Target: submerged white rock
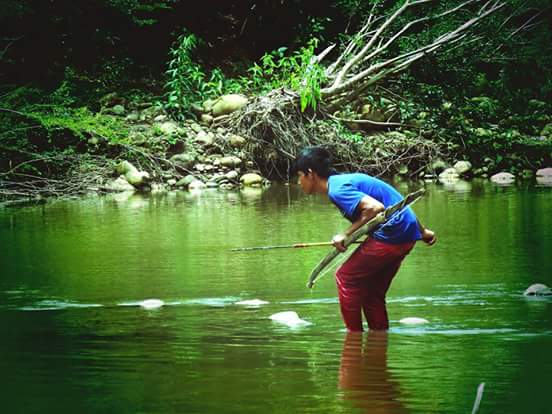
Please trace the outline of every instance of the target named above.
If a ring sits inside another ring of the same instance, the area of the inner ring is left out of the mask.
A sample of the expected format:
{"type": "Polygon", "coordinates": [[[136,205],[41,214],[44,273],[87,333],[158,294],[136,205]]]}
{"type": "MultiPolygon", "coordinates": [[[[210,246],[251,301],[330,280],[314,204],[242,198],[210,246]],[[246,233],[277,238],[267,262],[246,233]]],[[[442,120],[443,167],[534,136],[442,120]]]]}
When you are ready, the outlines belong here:
{"type": "Polygon", "coordinates": [[[307,321],[301,319],[296,312],[292,311],[285,311],[274,314],[269,317],[272,321],[286,325],[290,327],[304,326],[311,325],[311,323],[307,321]]]}
{"type": "Polygon", "coordinates": [[[552,289],[545,285],[544,284],[536,283],[537,284],[533,284],[526,289],[523,294],[526,296],[548,296],[552,295],[552,289]]]}
{"type": "Polygon", "coordinates": [[[164,301],[157,299],[149,299],[140,302],[139,305],[140,306],[145,309],[154,309],[162,307],[164,305],[164,301]]]}
{"type": "Polygon", "coordinates": [[[239,301],[235,303],[236,305],[251,306],[258,306],[267,304],[270,302],[258,299],[253,299],[251,300],[247,300],[239,301]]]}
{"type": "Polygon", "coordinates": [[[429,321],[423,318],[415,317],[408,317],[400,320],[399,322],[403,324],[411,325],[424,324],[429,323],[429,321]]]}

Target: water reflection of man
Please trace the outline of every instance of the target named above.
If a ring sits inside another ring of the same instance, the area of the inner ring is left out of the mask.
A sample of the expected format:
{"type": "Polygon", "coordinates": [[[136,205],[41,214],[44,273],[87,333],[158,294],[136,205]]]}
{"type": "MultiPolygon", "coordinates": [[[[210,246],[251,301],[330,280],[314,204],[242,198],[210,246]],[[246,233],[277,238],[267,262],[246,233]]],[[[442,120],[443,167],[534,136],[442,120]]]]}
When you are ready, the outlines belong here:
{"type": "Polygon", "coordinates": [[[351,402],[353,406],[363,412],[374,414],[382,413],[389,414],[401,414],[407,412],[406,408],[402,405],[399,398],[400,394],[398,384],[392,378],[387,369],[387,346],[388,340],[386,331],[369,331],[367,335],[359,332],[348,332],[344,342],[339,375],[339,387],[343,392],[343,398],[351,402]]]}

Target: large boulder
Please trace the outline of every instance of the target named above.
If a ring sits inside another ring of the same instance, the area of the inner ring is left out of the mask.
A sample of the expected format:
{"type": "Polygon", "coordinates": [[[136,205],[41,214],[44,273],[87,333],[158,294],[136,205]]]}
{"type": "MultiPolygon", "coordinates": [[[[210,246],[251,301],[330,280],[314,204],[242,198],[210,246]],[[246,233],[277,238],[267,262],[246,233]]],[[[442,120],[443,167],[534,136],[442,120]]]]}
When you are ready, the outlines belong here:
{"type": "Polygon", "coordinates": [[[465,175],[470,172],[470,171],[472,167],[471,163],[468,161],[459,161],[454,164],[454,168],[458,173],[460,176],[465,175]]]}
{"type": "Polygon", "coordinates": [[[189,169],[192,168],[196,160],[196,158],[193,154],[187,153],[182,153],[180,154],[176,154],[171,157],[170,160],[178,166],[179,166],[185,169],[189,169]]]}
{"type": "Polygon", "coordinates": [[[116,170],[119,174],[123,175],[128,183],[135,187],[140,187],[144,185],[148,182],[150,178],[149,173],[144,171],[140,171],[128,161],[122,161],[116,166],[116,170]]]}
{"type": "Polygon", "coordinates": [[[117,192],[133,192],[135,191],[135,187],[130,184],[124,177],[125,176],[121,176],[116,179],[106,184],[105,188],[110,191],[117,192]]]}
{"type": "Polygon", "coordinates": [[[225,156],[220,159],[220,165],[231,168],[237,167],[241,165],[242,161],[239,157],[233,156],[225,156]]]}
{"type": "Polygon", "coordinates": [[[552,186],[552,168],[548,167],[548,168],[539,169],[536,173],[536,180],[538,184],[546,186],[552,186]]]}
{"type": "Polygon", "coordinates": [[[545,285],[543,284],[538,283],[530,285],[523,293],[526,296],[552,296],[552,289],[545,285]]]}
{"type": "Polygon", "coordinates": [[[498,173],[491,176],[490,179],[493,183],[505,185],[514,183],[515,181],[515,177],[513,174],[506,172],[500,172],[502,173],[498,173]]]}
{"type": "Polygon", "coordinates": [[[240,182],[245,186],[259,186],[262,184],[263,178],[259,174],[253,173],[246,173],[240,177],[240,182]]]}
{"type": "Polygon", "coordinates": [[[439,178],[445,180],[451,180],[458,179],[459,177],[458,171],[454,168],[446,168],[446,169],[442,171],[439,175],[439,178]]]}
{"type": "Polygon", "coordinates": [[[248,101],[247,97],[237,94],[230,94],[221,96],[212,107],[212,114],[216,117],[222,115],[228,114],[240,109],[246,105],[248,101]]]}
{"type": "Polygon", "coordinates": [[[552,178],[552,168],[550,167],[546,167],[548,168],[545,168],[537,170],[536,175],[538,177],[547,177],[552,178]]]}

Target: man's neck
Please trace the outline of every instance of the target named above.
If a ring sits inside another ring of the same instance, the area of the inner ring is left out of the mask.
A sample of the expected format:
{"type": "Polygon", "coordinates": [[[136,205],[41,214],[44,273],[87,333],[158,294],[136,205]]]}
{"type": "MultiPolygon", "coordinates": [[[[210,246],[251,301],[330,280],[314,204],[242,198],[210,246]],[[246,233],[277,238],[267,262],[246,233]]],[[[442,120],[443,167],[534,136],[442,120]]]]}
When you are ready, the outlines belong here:
{"type": "Polygon", "coordinates": [[[317,177],[317,179],[315,183],[315,192],[321,194],[327,194],[328,192],[328,180],[327,178],[317,177]]]}

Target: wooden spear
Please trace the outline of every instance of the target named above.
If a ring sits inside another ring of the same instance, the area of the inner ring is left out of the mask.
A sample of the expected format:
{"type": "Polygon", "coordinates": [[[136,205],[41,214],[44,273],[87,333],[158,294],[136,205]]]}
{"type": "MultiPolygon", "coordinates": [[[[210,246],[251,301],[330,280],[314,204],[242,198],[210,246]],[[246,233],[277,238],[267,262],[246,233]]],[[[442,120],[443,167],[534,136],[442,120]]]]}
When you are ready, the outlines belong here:
{"type": "MultiPolygon", "coordinates": [[[[333,245],[331,241],[327,242],[319,242],[303,243],[299,243],[284,245],[262,246],[253,247],[233,248],[229,251],[239,252],[261,250],[281,249],[292,248],[302,248],[324,246],[331,246],[333,245]]],[[[354,243],[361,243],[365,240],[358,240],[354,243]]]]}

